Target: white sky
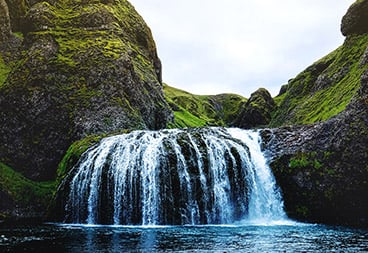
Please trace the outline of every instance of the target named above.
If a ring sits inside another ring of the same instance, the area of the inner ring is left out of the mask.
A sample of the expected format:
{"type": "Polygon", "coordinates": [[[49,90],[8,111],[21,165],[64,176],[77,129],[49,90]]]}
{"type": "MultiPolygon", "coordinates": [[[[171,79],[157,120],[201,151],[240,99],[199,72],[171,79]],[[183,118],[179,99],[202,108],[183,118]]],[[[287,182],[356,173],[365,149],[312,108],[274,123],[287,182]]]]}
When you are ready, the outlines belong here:
{"type": "Polygon", "coordinates": [[[158,53],[163,65],[163,81],[172,86],[197,94],[236,93],[247,97],[258,88],[263,87],[268,89],[274,97],[278,94],[280,87],[307,67],[342,44],[344,39],[340,31],[341,20],[348,8],[356,0],[200,0],[129,0],[143,17],[151,29],[158,49],[158,53]]]}

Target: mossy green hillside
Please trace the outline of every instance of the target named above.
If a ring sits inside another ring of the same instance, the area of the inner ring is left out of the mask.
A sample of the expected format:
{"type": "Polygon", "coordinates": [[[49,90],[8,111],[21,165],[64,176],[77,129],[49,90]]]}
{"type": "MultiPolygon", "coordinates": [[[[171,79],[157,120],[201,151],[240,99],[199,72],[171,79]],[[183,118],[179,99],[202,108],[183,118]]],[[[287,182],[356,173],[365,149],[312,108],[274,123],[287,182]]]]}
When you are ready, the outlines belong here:
{"type": "Polygon", "coordinates": [[[343,45],[331,53],[309,67],[289,82],[286,92],[275,99],[279,104],[279,108],[273,116],[271,126],[275,126],[295,124],[307,124],[326,120],[336,115],[344,110],[349,103],[351,99],[356,93],[360,86],[360,77],[364,71],[368,69],[368,65],[365,58],[367,57],[365,53],[368,45],[368,34],[362,35],[354,35],[347,37],[343,45]]]}
{"type": "MultiPolygon", "coordinates": [[[[44,212],[49,204],[56,190],[56,182],[54,181],[37,182],[28,179],[8,166],[0,162],[0,191],[8,195],[13,203],[20,208],[34,208],[44,212]]],[[[6,217],[11,214],[4,213],[0,215],[6,217]]],[[[6,202],[1,204],[6,205],[6,202]]]]}
{"type": "MultiPolygon", "coordinates": [[[[4,120],[0,127],[0,142],[5,144],[0,147],[0,161],[4,161],[16,170],[31,178],[44,179],[54,177],[56,168],[66,150],[75,141],[90,135],[115,132],[122,129],[157,129],[164,128],[173,116],[163,95],[161,80],[161,65],[150,30],[142,18],[127,0],[115,1],[60,1],[38,2],[28,8],[24,18],[25,24],[22,30],[25,39],[18,49],[20,58],[7,76],[6,82],[0,87],[0,115],[4,120]],[[32,169],[22,167],[29,162],[32,169]]],[[[2,70],[0,76],[6,76],[7,70],[0,64],[2,70]]]]}
{"type": "MultiPolygon", "coordinates": [[[[87,5],[84,1],[60,1],[52,5],[46,2],[41,2],[32,7],[27,15],[29,21],[29,26],[25,28],[25,33],[31,33],[33,37],[50,36],[56,40],[58,47],[58,51],[54,61],[61,69],[78,68],[87,60],[96,64],[100,63],[101,56],[115,60],[121,57],[127,57],[132,61],[134,69],[141,74],[140,77],[148,79],[155,75],[156,79],[158,74],[153,71],[151,76],[147,76],[147,70],[156,68],[151,58],[157,57],[156,49],[149,29],[145,24],[143,20],[135,11],[133,6],[128,2],[123,0],[119,0],[112,4],[106,4],[99,1],[89,1],[87,5]],[[90,58],[85,59],[86,53],[90,58]]],[[[107,66],[111,68],[111,64],[107,66]]]]}
{"type": "Polygon", "coordinates": [[[164,92],[166,99],[174,112],[174,121],[169,127],[176,128],[210,126],[229,126],[236,117],[241,105],[245,103],[247,99],[239,95],[231,94],[207,95],[196,95],[164,84],[164,92]]]}
{"type": "Polygon", "coordinates": [[[86,150],[94,145],[99,142],[102,138],[106,137],[106,135],[92,135],[75,142],[69,147],[59,165],[57,171],[57,183],[59,184],[73,166],[76,164],[80,157],[86,150]]]}

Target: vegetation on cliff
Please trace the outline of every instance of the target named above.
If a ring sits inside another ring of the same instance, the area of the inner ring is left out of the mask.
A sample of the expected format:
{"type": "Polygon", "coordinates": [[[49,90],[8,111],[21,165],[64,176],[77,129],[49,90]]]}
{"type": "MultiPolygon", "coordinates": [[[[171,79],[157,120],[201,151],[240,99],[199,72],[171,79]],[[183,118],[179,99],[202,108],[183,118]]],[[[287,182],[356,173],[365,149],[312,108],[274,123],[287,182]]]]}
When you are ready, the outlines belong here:
{"type": "Polygon", "coordinates": [[[0,209],[0,219],[15,216],[19,218],[23,216],[28,217],[39,217],[41,212],[44,216],[46,213],[46,207],[49,205],[56,190],[56,186],[55,181],[36,182],[26,178],[21,174],[4,164],[0,162],[0,194],[1,198],[0,209]]]}
{"type": "Polygon", "coordinates": [[[166,99],[174,113],[174,122],[168,126],[172,128],[197,127],[206,126],[222,126],[248,128],[258,127],[267,125],[271,119],[271,115],[276,106],[274,101],[269,93],[266,89],[262,88],[253,93],[249,99],[247,99],[239,95],[233,94],[203,95],[195,95],[185,91],[166,85],[164,85],[164,91],[166,99]]]}
{"type": "Polygon", "coordinates": [[[104,136],[130,129],[157,129],[166,127],[231,126],[247,128],[262,126],[282,127],[271,130],[264,130],[264,147],[272,151],[272,165],[277,180],[283,191],[286,209],[291,217],[308,221],[365,226],[368,222],[368,205],[365,199],[368,192],[368,154],[367,149],[368,137],[368,33],[367,0],[357,0],[344,16],[341,29],[346,38],[342,46],[313,64],[285,85],[274,100],[265,89],[258,89],[249,99],[233,94],[224,94],[209,96],[194,95],[161,83],[161,65],[150,30],[134,9],[126,0],[62,1],[48,1],[0,0],[0,51],[0,144],[0,194],[2,201],[0,208],[0,217],[22,213],[29,216],[34,212],[44,213],[56,186],[79,159],[80,155],[104,136]],[[49,181],[57,178],[57,183],[49,181]]]}
{"type": "MultiPolygon", "coordinates": [[[[58,165],[72,143],[77,140],[84,140],[87,136],[113,133],[128,129],[154,129],[165,128],[172,117],[172,113],[163,95],[161,80],[161,65],[150,30],[131,4],[127,0],[107,1],[36,1],[8,0],[1,1],[0,12],[8,14],[0,17],[1,32],[0,45],[0,141],[0,162],[8,165],[0,172],[2,176],[10,175],[9,170],[14,170],[14,181],[5,180],[10,184],[2,184],[2,199],[8,199],[7,211],[28,204],[27,200],[18,197],[22,189],[33,188],[29,196],[38,196],[39,181],[56,180],[58,165]],[[13,191],[12,184],[19,190],[13,191]]],[[[29,204],[29,209],[40,210],[37,206],[29,204]]],[[[48,194],[53,194],[50,187],[48,194]]],[[[43,205],[43,212],[47,205],[43,205]]]]}
{"type": "Polygon", "coordinates": [[[241,107],[239,113],[236,118],[232,125],[238,127],[246,129],[256,127],[262,127],[266,126],[270,123],[273,111],[276,109],[276,104],[268,91],[264,88],[260,88],[252,94],[248,101],[241,107]]]}
{"type": "Polygon", "coordinates": [[[7,48],[1,51],[1,80],[3,84],[0,88],[0,115],[3,120],[0,126],[0,160],[30,178],[41,180],[54,178],[57,165],[71,143],[88,135],[113,132],[122,129],[146,128],[151,129],[165,128],[172,117],[171,112],[163,96],[161,81],[161,65],[150,30],[131,4],[124,0],[117,1],[61,1],[39,2],[27,7],[21,29],[24,34],[23,44],[16,48],[19,58],[13,59],[7,48]],[[6,63],[13,61],[13,65],[3,64],[7,56],[6,63]],[[28,164],[26,169],[23,164],[28,164]]]}
{"type": "Polygon", "coordinates": [[[280,94],[276,99],[281,101],[279,107],[275,112],[271,121],[271,126],[275,126],[299,124],[307,124],[324,121],[336,115],[344,110],[359,88],[360,84],[360,77],[365,70],[368,69],[367,61],[368,53],[367,49],[368,43],[368,34],[352,35],[347,38],[343,45],[325,57],[313,64],[295,78],[290,80],[284,93],[280,94]]]}
{"type": "Polygon", "coordinates": [[[174,113],[174,120],[170,127],[173,128],[194,127],[207,126],[227,126],[232,125],[232,123],[237,116],[241,107],[247,100],[247,99],[239,95],[231,94],[207,95],[195,95],[188,92],[165,85],[164,86],[164,91],[166,99],[174,113]]]}
{"type": "Polygon", "coordinates": [[[291,217],[300,220],[315,222],[368,227],[368,205],[366,198],[368,191],[368,154],[367,150],[368,136],[368,69],[361,75],[358,90],[344,111],[326,121],[308,125],[284,127],[264,130],[263,134],[265,145],[271,154],[272,160],[271,164],[277,181],[283,192],[286,210],[291,217]]]}
{"type": "Polygon", "coordinates": [[[2,58],[0,55],[0,88],[5,81],[10,71],[10,67],[6,64],[5,63],[2,58]]]}

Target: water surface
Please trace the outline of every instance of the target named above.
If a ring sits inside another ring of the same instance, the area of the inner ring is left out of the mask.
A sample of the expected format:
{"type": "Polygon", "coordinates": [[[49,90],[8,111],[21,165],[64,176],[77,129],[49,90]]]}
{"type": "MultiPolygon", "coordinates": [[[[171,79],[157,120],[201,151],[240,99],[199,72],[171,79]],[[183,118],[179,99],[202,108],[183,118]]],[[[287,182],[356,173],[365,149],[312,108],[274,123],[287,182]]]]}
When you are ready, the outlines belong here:
{"type": "Polygon", "coordinates": [[[254,225],[250,224],[205,226],[158,226],[154,227],[104,226],[46,224],[35,227],[28,227],[4,228],[0,229],[0,252],[126,252],[368,252],[368,230],[363,230],[340,227],[294,223],[285,225],[254,225]]]}

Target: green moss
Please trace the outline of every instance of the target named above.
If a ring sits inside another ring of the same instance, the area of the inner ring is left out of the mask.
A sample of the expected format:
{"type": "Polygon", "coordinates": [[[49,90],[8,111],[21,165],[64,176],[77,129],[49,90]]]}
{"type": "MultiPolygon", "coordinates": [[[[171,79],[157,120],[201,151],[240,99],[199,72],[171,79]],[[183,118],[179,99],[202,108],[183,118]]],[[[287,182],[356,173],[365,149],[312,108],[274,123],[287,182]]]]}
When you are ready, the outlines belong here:
{"type": "Polygon", "coordinates": [[[88,1],[88,4],[82,1],[60,1],[52,5],[46,2],[39,3],[42,17],[40,22],[42,27],[44,22],[49,23],[48,29],[41,31],[31,33],[35,35],[51,36],[55,39],[58,45],[58,52],[54,62],[61,70],[69,71],[73,68],[77,70],[81,61],[87,61],[93,64],[104,64],[109,69],[108,59],[115,60],[123,56],[131,61],[135,70],[143,80],[152,80],[151,77],[157,78],[155,73],[153,64],[150,59],[153,53],[149,54],[150,51],[155,52],[155,44],[146,39],[151,36],[149,30],[146,26],[142,18],[135,12],[133,7],[126,1],[121,0],[111,4],[104,4],[99,1],[88,1]],[[147,70],[151,70],[151,73],[147,74],[147,70]],[[105,60],[101,62],[102,55],[105,60]],[[49,20],[42,22],[43,19],[49,20]]]}
{"type": "Polygon", "coordinates": [[[10,195],[15,202],[22,206],[32,205],[36,205],[38,204],[47,207],[56,189],[56,185],[55,181],[40,182],[36,182],[28,179],[23,176],[19,173],[15,171],[11,168],[0,162],[0,189],[10,195]]]}
{"type": "Polygon", "coordinates": [[[0,87],[2,86],[5,81],[7,77],[10,72],[11,68],[6,64],[5,63],[3,60],[2,56],[0,54],[0,87]]]}
{"type": "Polygon", "coordinates": [[[170,125],[170,128],[176,128],[195,127],[206,126],[207,124],[208,123],[204,120],[200,118],[195,116],[189,112],[185,110],[183,111],[178,111],[174,112],[174,114],[175,120],[173,125],[170,125]]]}
{"type": "Polygon", "coordinates": [[[207,95],[197,95],[165,85],[164,86],[164,92],[166,100],[171,106],[174,113],[174,123],[168,126],[171,127],[176,127],[181,128],[186,127],[215,126],[224,126],[229,125],[236,116],[240,109],[240,105],[246,102],[245,98],[241,96],[233,94],[207,95]]]}
{"type": "Polygon", "coordinates": [[[313,152],[309,153],[299,153],[294,156],[290,159],[289,166],[290,169],[296,169],[307,168],[318,169],[322,168],[323,164],[323,163],[316,158],[317,153],[313,152]]]}
{"type": "Polygon", "coordinates": [[[24,37],[23,33],[19,32],[14,32],[13,35],[22,40],[24,39],[24,37]]]}
{"type": "Polygon", "coordinates": [[[287,91],[282,96],[274,98],[280,107],[273,116],[271,126],[276,126],[292,124],[307,124],[317,122],[324,121],[336,115],[345,109],[354,95],[360,87],[360,77],[364,71],[368,69],[368,64],[362,65],[360,62],[362,56],[366,49],[368,42],[368,34],[363,35],[357,35],[348,37],[343,45],[325,57],[318,61],[301,73],[294,79],[290,81],[287,91]]]}
{"type": "Polygon", "coordinates": [[[91,135],[81,140],[74,142],[68,149],[62,160],[59,164],[57,171],[57,183],[59,184],[64,177],[65,177],[68,172],[76,163],[79,159],[80,157],[86,150],[94,145],[99,142],[102,138],[106,136],[107,135],[91,135]]]}

